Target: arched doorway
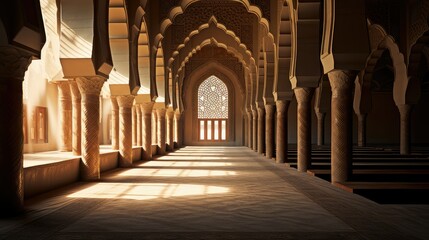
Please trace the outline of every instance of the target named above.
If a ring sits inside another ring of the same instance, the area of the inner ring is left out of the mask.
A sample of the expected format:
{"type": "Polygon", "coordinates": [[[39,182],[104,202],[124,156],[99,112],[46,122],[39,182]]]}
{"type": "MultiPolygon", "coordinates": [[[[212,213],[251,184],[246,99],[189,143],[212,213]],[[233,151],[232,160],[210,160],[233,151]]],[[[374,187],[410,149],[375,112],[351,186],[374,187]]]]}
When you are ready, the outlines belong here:
{"type": "Polygon", "coordinates": [[[214,75],[212,75],[206,79],[199,85],[198,90],[198,141],[218,141],[220,142],[228,140],[228,129],[229,125],[228,121],[229,115],[228,113],[229,109],[229,95],[227,86],[223,81],[214,75]]]}

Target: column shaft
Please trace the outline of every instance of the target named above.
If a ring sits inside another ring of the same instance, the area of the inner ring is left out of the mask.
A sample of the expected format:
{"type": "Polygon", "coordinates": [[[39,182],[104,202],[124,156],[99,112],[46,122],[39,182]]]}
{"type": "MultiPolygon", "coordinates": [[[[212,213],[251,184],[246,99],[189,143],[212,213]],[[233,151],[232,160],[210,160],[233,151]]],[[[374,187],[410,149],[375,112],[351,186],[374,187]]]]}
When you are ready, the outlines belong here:
{"type": "Polygon", "coordinates": [[[152,102],[148,102],[141,104],[142,120],[142,149],[143,147],[142,158],[144,160],[150,160],[152,157],[152,152],[151,148],[152,142],[151,136],[152,138],[152,126],[151,122],[152,118],[152,112],[154,103],[152,102]]]}
{"type": "Polygon", "coordinates": [[[136,145],[138,146],[142,146],[142,115],[141,104],[137,104],[135,107],[136,108],[135,112],[136,111],[136,145]]]}
{"type": "Polygon", "coordinates": [[[132,146],[136,146],[137,144],[137,115],[136,108],[134,105],[132,108],[132,123],[131,121],[132,127],[132,146]]]}
{"type": "Polygon", "coordinates": [[[23,208],[24,191],[23,186],[24,177],[23,168],[23,95],[22,82],[24,78],[24,74],[31,61],[30,56],[12,47],[0,47],[0,81],[0,176],[0,216],[11,216],[22,212],[23,208]]]}
{"type": "Polygon", "coordinates": [[[331,138],[331,183],[349,181],[352,174],[352,96],[352,92],[353,86],[357,73],[356,71],[343,71],[335,70],[328,73],[332,91],[332,104],[331,138]]]}
{"type": "Polygon", "coordinates": [[[410,132],[410,128],[411,124],[410,122],[412,107],[412,105],[397,105],[398,109],[400,113],[400,154],[405,155],[411,154],[410,153],[411,137],[410,132]]]}
{"type": "Polygon", "coordinates": [[[75,80],[71,81],[69,81],[72,95],[72,145],[72,149],[73,155],[77,156],[81,155],[81,96],[79,90],[79,89],[75,80]]]}
{"type": "Polygon", "coordinates": [[[174,150],[174,146],[173,129],[173,121],[174,113],[173,109],[168,109],[166,112],[166,137],[167,149],[168,151],[172,151],[174,150]]]}
{"type": "Polygon", "coordinates": [[[248,147],[252,149],[253,143],[252,145],[253,141],[253,118],[252,111],[248,110],[250,111],[247,111],[248,129],[248,147]]]}
{"type": "Polygon", "coordinates": [[[294,90],[296,97],[298,105],[298,117],[297,121],[298,139],[297,148],[298,160],[297,158],[298,171],[302,172],[306,172],[311,165],[311,102],[314,92],[314,88],[296,88],[294,90]]]}
{"type": "Polygon", "coordinates": [[[132,142],[130,137],[132,134],[132,125],[131,127],[132,119],[132,112],[134,97],[133,95],[127,95],[125,96],[117,96],[118,103],[119,107],[119,149],[119,156],[120,154],[119,163],[119,167],[131,167],[133,158],[132,157],[132,142]]]}
{"type": "Polygon", "coordinates": [[[269,159],[273,158],[274,154],[274,138],[275,136],[274,123],[275,105],[265,105],[266,115],[266,122],[265,126],[266,130],[265,136],[266,146],[266,157],[269,159]]]}
{"type": "Polygon", "coordinates": [[[358,145],[359,147],[363,147],[366,146],[366,120],[367,114],[359,114],[357,115],[358,121],[358,126],[357,130],[358,140],[358,145]]]}
{"type": "Polygon", "coordinates": [[[157,114],[157,122],[158,120],[157,127],[158,129],[157,134],[158,132],[157,138],[158,150],[159,150],[158,154],[161,155],[165,155],[166,153],[166,118],[165,120],[166,114],[166,110],[164,109],[158,109],[156,110],[157,114]]]}
{"type": "Polygon", "coordinates": [[[72,109],[71,96],[70,87],[68,81],[60,81],[56,83],[58,88],[58,106],[59,114],[60,136],[60,145],[59,150],[65,152],[72,151],[72,109]]]}
{"type": "Polygon", "coordinates": [[[152,145],[157,145],[158,143],[157,137],[158,135],[158,119],[156,110],[155,108],[152,112],[151,116],[152,128],[152,133],[151,131],[152,136],[151,137],[152,145]]]}
{"type": "Polygon", "coordinates": [[[265,125],[266,121],[265,116],[265,108],[263,107],[258,107],[258,145],[257,149],[259,154],[264,154],[265,152],[265,125]]]}
{"type": "Polygon", "coordinates": [[[112,135],[111,133],[112,143],[112,149],[115,150],[119,150],[119,107],[118,103],[117,98],[116,96],[112,96],[111,99],[112,110],[111,119],[112,123],[111,128],[112,135]]]}
{"type": "Polygon", "coordinates": [[[326,113],[318,112],[316,112],[317,122],[317,144],[318,146],[322,146],[324,145],[325,131],[325,119],[326,113]]]}
{"type": "Polygon", "coordinates": [[[181,115],[180,111],[176,110],[174,117],[174,132],[175,132],[174,136],[174,140],[177,148],[181,148],[181,138],[182,140],[181,133],[181,115]]]}
{"type": "Polygon", "coordinates": [[[101,89],[104,83],[105,79],[100,77],[78,77],[76,80],[81,96],[81,111],[82,149],[82,153],[81,175],[81,179],[85,181],[92,180],[96,180],[100,178],[100,172],[99,139],[98,140],[99,133],[100,101],[99,97],[101,89]]]}
{"type": "Polygon", "coordinates": [[[283,163],[287,162],[288,140],[288,109],[290,102],[291,101],[279,100],[277,102],[276,100],[277,120],[276,143],[276,162],[279,163],[283,163]]]}
{"type": "Polygon", "coordinates": [[[253,122],[252,124],[253,128],[252,133],[253,131],[252,137],[253,135],[252,149],[255,151],[257,151],[257,146],[258,146],[257,142],[258,126],[258,115],[256,110],[252,110],[252,116],[253,122]]]}

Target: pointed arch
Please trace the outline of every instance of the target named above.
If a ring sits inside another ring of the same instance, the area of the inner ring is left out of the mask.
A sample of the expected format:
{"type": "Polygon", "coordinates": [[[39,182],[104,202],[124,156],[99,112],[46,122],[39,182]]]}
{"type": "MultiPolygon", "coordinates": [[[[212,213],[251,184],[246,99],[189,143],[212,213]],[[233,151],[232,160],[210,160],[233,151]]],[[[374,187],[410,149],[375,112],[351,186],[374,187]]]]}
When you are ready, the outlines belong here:
{"type": "Polygon", "coordinates": [[[238,110],[244,105],[244,89],[239,83],[239,76],[234,72],[220,63],[215,61],[211,61],[194,70],[186,76],[183,86],[184,105],[185,109],[183,117],[190,127],[185,130],[184,139],[186,144],[195,145],[199,146],[197,132],[193,130],[197,130],[197,105],[195,100],[197,96],[197,91],[199,84],[209,77],[214,75],[223,80],[227,87],[228,87],[230,107],[228,111],[229,113],[229,122],[230,126],[228,132],[229,137],[227,143],[219,143],[223,145],[241,145],[242,135],[243,134],[241,124],[243,112],[238,110]]]}

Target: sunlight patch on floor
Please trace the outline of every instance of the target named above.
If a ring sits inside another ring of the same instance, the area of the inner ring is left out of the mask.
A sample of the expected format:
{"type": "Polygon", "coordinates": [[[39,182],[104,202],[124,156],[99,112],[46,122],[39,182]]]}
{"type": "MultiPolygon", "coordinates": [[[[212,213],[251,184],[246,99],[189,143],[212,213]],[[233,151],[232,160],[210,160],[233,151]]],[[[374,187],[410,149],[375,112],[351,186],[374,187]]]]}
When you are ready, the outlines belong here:
{"type": "Polygon", "coordinates": [[[210,161],[204,162],[184,161],[179,161],[181,162],[175,161],[158,161],[154,161],[146,162],[142,164],[139,164],[139,166],[146,167],[165,167],[169,166],[182,167],[217,167],[230,166],[233,164],[226,162],[208,162],[210,161]]]}
{"type": "Polygon", "coordinates": [[[215,194],[224,194],[229,192],[229,188],[215,186],[188,184],[177,184],[155,183],[98,183],[92,186],[76,192],[67,196],[70,198],[86,198],[109,199],[120,199],[143,200],[147,200],[161,198],[181,197],[188,196],[206,195],[215,194]]]}
{"type": "Polygon", "coordinates": [[[134,168],[136,169],[131,169],[118,174],[118,176],[145,176],[168,177],[200,177],[221,176],[232,176],[237,175],[235,171],[210,170],[204,170],[182,169],[142,169],[134,168]]]}

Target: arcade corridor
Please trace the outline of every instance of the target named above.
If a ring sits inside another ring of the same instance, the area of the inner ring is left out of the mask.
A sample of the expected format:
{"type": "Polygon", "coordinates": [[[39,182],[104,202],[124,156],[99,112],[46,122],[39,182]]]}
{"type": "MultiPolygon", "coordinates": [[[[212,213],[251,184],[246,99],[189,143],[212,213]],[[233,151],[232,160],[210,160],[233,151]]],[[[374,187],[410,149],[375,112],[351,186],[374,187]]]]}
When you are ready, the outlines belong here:
{"type": "Polygon", "coordinates": [[[132,168],[117,169],[104,173],[99,182],[81,182],[26,200],[27,215],[0,221],[0,239],[190,239],[423,239],[429,235],[428,205],[409,205],[379,204],[352,193],[344,191],[321,179],[304,174],[284,165],[279,165],[245,147],[186,147],[148,162],[136,161],[132,168]]]}

